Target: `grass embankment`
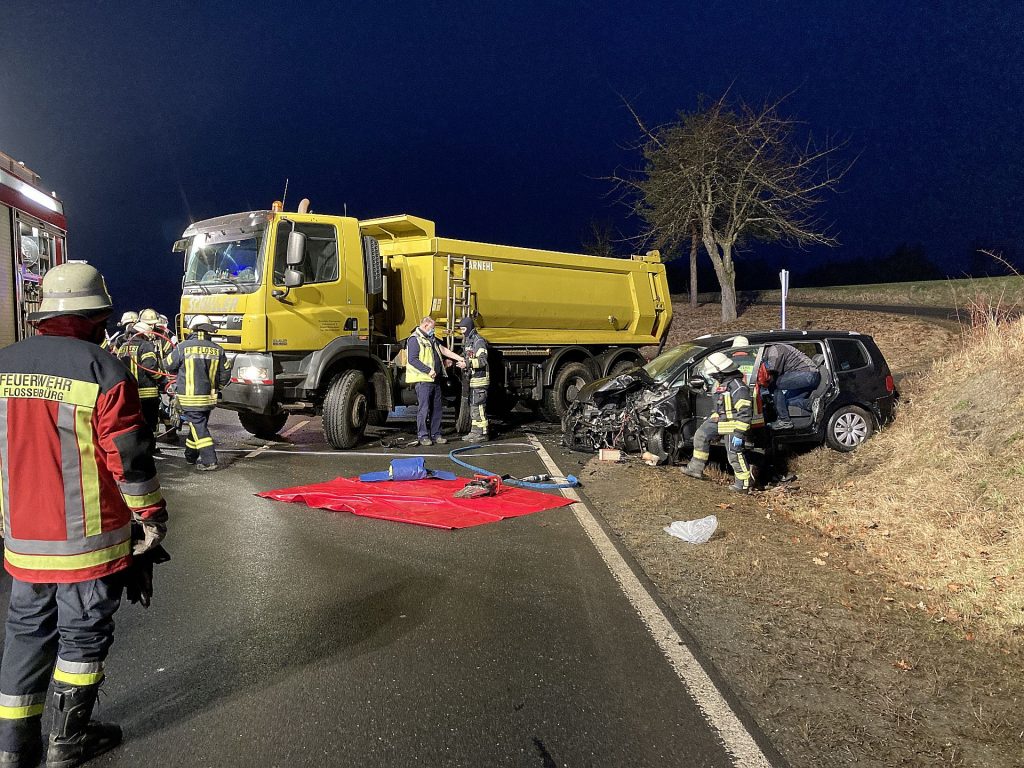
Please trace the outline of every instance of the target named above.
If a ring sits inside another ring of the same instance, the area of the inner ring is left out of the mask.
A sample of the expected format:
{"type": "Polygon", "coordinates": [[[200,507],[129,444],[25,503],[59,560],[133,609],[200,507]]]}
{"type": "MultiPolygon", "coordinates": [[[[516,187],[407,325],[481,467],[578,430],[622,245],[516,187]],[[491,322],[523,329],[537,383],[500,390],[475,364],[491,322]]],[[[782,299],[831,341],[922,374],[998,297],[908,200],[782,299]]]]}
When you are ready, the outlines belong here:
{"type": "Polygon", "coordinates": [[[922,593],[916,608],[935,620],[961,625],[967,634],[1001,643],[1024,637],[1024,319],[996,320],[991,317],[964,332],[963,343],[928,369],[902,384],[903,399],[896,422],[854,453],[843,457],[823,448],[795,460],[805,490],[780,502],[791,517],[811,524],[834,538],[847,540],[866,549],[895,580],[922,593]]]}
{"type": "MultiPolygon", "coordinates": [[[[1024,281],[1015,276],[1003,277],[842,286],[815,288],[791,288],[788,301],[797,302],[826,303],[857,305],[910,306],[923,306],[953,308],[963,308],[981,299],[992,305],[1017,306],[1024,304],[1024,281]]],[[[765,301],[781,301],[781,290],[758,292],[758,299],[765,301]]]]}

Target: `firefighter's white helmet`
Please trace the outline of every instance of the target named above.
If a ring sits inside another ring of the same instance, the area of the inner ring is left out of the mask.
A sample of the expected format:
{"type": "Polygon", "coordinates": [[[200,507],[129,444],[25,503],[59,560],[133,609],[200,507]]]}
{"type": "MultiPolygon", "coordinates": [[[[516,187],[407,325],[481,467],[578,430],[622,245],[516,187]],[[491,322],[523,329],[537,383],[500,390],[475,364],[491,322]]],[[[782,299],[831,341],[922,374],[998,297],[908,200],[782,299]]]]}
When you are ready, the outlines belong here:
{"type": "Polygon", "coordinates": [[[747,337],[741,335],[733,338],[731,344],[732,348],[741,347],[745,347],[751,345],[747,337]]]}
{"type": "Polygon", "coordinates": [[[704,365],[704,372],[706,375],[713,376],[734,372],[738,370],[736,363],[727,356],[721,352],[714,352],[706,358],[704,365]]]}
{"type": "Polygon", "coordinates": [[[29,322],[37,322],[61,315],[76,315],[86,317],[94,317],[109,313],[112,307],[112,301],[101,273],[94,267],[83,262],[70,262],[51,268],[43,277],[41,289],[41,300],[38,310],[27,315],[29,322]]]}
{"type": "Polygon", "coordinates": [[[200,314],[192,317],[188,323],[188,328],[193,331],[215,332],[216,328],[209,316],[200,314]]]}
{"type": "Polygon", "coordinates": [[[122,314],[120,321],[120,325],[126,327],[133,326],[138,322],[139,318],[138,312],[132,311],[127,311],[122,314]]]}

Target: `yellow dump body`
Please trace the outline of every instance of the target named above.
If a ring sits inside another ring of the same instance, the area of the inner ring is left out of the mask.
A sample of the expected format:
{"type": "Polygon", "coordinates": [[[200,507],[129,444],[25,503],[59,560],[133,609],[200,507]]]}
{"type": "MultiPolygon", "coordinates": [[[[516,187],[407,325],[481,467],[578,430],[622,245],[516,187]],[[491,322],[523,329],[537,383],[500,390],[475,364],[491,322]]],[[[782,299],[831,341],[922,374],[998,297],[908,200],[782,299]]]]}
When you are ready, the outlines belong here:
{"type": "Polygon", "coordinates": [[[422,317],[429,314],[438,322],[441,335],[445,335],[448,322],[460,318],[465,306],[451,303],[453,287],[463,276],[468,283],[468,306],[477,316],[484,335],[490,344],[511,346],[614,345],[640,346],[659,343],[666,332],[672,312],[665,269],[657,255],[619,259],[498,245],[436,237],[433,222],[411,216],[396,216],[359,222],[361,233],[379,240],[387,278],[386,313],[398,339],[411,334],[422,317]]]}

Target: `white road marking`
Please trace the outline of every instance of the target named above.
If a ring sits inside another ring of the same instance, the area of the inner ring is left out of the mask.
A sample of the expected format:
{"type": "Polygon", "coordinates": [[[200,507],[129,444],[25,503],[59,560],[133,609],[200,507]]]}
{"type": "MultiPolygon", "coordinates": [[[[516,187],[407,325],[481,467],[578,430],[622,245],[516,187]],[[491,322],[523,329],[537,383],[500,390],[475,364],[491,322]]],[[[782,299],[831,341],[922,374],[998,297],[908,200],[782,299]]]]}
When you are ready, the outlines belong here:
{"type": "MultiPolygon", "coordinates": [[[[770,762],[652,597],[620,554],[576,491],[571,489],[560,489],[562,494],[573,501],[574,514],[616,580],[654,639],[712,727],[716,731],[737,765],[743,768],[771,768],[770,762]]],[[[541,459],[551,474],[561,476],[561,472],[538,439],[530,435],[529,439],[535,446],[541,459]]]]}
{"type": "MultiPolygon", "coordinates": [[[[308,419],[300,422],[290,428],[281,435],[283,439],[293,434],[309,423],[308,419]]],[[[252,451],[244,456],[246,459],[254,457],[270,449],[271,444],[267,444],[252,451]]]]}

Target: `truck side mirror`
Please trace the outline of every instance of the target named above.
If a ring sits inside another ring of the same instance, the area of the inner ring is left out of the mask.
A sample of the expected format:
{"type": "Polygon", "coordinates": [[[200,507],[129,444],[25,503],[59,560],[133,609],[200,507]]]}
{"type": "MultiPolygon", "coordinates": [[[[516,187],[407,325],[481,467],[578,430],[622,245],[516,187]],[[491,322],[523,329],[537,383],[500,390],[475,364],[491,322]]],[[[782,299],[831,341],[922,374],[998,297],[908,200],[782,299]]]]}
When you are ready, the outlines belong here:
{"type": "Polygon", "coordinates": [[[298,266],[303,263],[305,254],[306,236],[302,233],[294,230],[289,233],[287,244],[286,257],[286,264],[290,267],[298,266]]]}
{"type": "Polygon", "coordinates": [[[300,287],[304,284],[304,276],[302,272],[292,268],[285,269],[284,278],[284,284],[288,289],[300,287]]]}

